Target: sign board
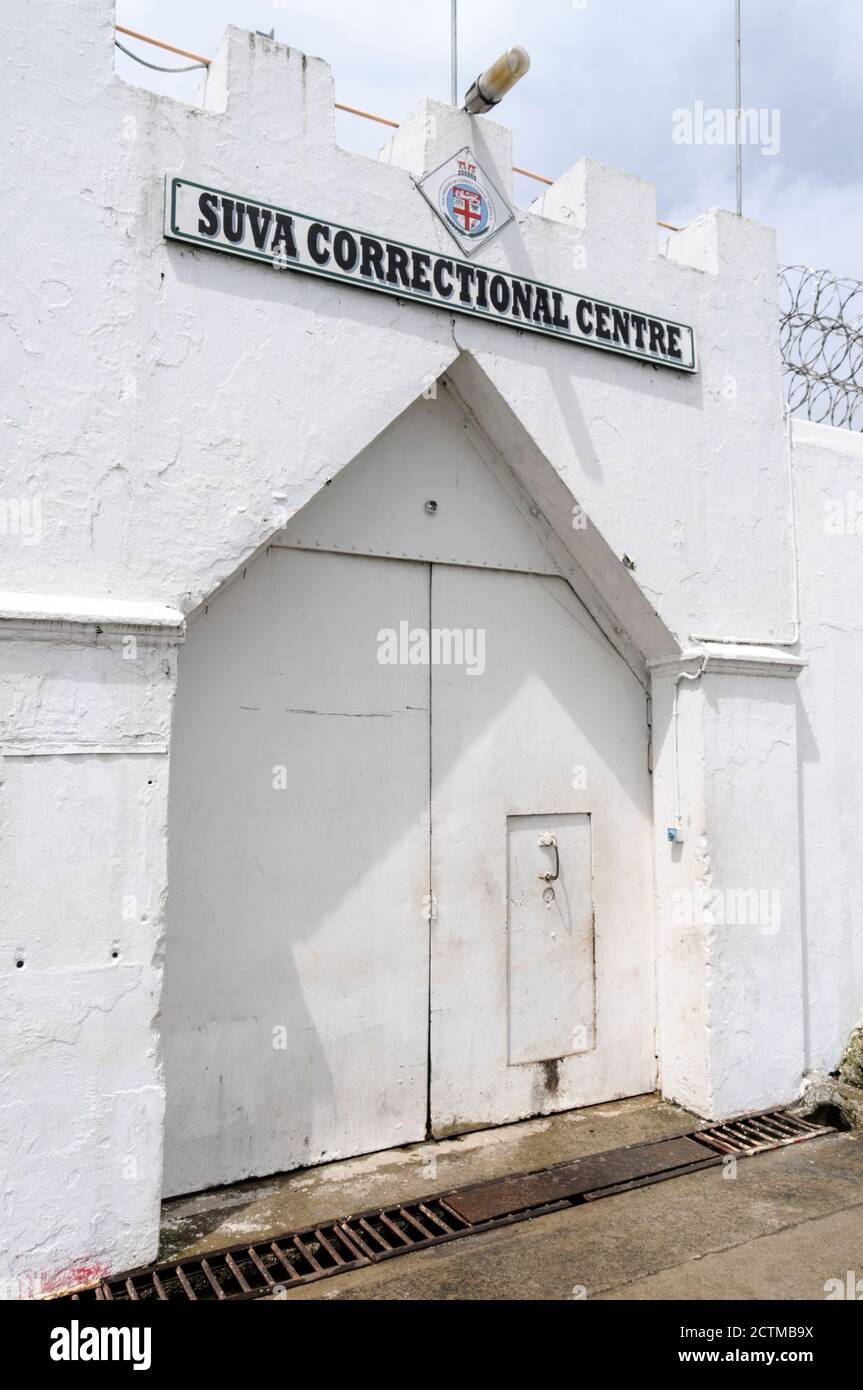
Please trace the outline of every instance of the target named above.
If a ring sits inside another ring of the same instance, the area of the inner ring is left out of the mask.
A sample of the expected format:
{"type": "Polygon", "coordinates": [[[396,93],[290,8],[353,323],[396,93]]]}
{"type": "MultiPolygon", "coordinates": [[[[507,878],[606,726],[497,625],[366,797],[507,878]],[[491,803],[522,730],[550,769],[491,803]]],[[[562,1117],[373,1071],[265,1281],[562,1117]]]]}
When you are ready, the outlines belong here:
{"type": "Polygon", "coordinates": [[[511,328],[544,334],[571,344],[587,346],[687,372],[696,371],[694,329],[658,314],[638,311],[500,269],[482,266],[328,220],[169,175],[166,181],[165,234],[167,238],[266,263],[274,269],[318,276],[446,310],[491,320],[511,328]]]}

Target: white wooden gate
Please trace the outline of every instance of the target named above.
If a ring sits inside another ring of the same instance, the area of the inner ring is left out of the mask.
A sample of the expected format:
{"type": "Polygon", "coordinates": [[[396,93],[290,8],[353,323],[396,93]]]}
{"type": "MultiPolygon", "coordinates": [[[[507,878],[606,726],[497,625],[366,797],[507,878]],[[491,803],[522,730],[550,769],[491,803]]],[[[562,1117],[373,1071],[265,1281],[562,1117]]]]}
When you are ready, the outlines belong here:
{"type": "Polygon", "coordinates": [[[192,620],[182,659],[172,747],[168,935],[163,1022],[168,1105],[164,1190],[173,1193],[652,1089],[654,1081],[650,799],[644,690],[558,572],[509,479],[478,456],[452,408],[424,402],[412,408],[298,517],[274,545],[192,620]]]}
{"type": "Polygon", "coordinates": [[[486,671],[480,680],[439,666],[432,671],[432,882],[436,905],[432,955],[431,1097],[434,1133],[441,1134],[651,1090],[656,1082],[651,1006],[653,971],[650,804],[644,691],[561,578],[435,566],[432,611],[436,625],[486,628],[486,671]]]}
{"type": "Polygon", "coordinates": [[[428,671],[413,667],[382,668],[375,659],[377,630],[408,615],[413,624],[427,621],[428,571],[421,565],[274,549],[249,568],[193,625],[182,658],[171,776],[168,941],[163,1012],[167,1093],[165,1188],[177,1192],[420,1139],[427,1128],[428,928],[421,909],[428,882],[428,671]]]}

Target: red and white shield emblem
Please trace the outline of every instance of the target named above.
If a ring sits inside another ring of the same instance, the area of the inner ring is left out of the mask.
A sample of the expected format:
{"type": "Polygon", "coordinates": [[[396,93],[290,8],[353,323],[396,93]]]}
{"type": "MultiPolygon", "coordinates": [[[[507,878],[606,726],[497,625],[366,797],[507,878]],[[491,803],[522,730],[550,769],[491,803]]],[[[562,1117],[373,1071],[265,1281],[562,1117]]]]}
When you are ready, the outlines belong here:
{"type": "Polygon", "coordinates": [[[501,193],[476,160],[469,148],[465,147],[436,170],[420,181],[418,187],[466,255],[470,255],[513,218],[512,211],[501,193]]]}

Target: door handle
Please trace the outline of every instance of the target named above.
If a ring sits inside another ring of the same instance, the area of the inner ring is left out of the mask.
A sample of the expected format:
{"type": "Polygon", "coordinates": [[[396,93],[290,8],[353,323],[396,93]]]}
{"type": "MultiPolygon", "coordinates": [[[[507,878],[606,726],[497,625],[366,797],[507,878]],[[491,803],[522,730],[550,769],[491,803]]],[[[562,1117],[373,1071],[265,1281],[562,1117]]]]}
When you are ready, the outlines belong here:
{"type": "Polygon", "coordinates": [[[540,837],[538,843],[540,847],[546,847],[553,848],[555,856],[555,864],[553,873],[548,871],[539,875],[540,880],[548,884],[558,880],[560,868],[559,851],[556,837],[553,833],[547,832],[540,837]]]}

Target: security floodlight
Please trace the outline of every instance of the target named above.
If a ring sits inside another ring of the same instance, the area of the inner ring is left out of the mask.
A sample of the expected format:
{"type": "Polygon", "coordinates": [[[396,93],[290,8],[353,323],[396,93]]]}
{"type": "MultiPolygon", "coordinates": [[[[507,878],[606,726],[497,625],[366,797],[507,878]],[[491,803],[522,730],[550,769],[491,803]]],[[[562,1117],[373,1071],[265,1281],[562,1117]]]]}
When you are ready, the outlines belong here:
{"type": "Polygon", "coordinates": [[[520,45],[513,45],[502,56],[478,77],[466,94],[464,108],[467,113],[473,115],[485,113],[500,102],[503,97],[530,68],[530,58],[526,50],[520,45]]]}

